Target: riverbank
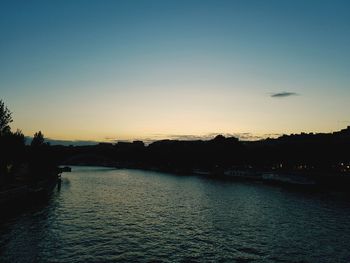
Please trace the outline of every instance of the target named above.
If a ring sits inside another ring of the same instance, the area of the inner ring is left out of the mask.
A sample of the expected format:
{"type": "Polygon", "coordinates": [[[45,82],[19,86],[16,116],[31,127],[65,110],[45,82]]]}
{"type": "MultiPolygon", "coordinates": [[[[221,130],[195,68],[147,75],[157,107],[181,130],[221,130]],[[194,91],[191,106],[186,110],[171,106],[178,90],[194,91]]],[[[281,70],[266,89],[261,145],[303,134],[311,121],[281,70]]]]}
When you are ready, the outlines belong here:
{"type": "Polygon", "coordinates": [[[164,172],[179,174],[195,175],[224,180],[241,181],[251,181],[260,182],[266,184],[271,184],[304,189],[325,190],[348,191],[350,186],[350,175],[337,173],[309,171],[311,172],[289,171],[288,170],[280,171],[245,169],[234,168],[228,169],[198,169],[200,168],[182,170],[180,169],[174,169],[154,167],[136,166],[119,166],[116,168],[134,168],[144,170],[164,172]]]}
{"type": "Polygon", "coordinates": [[[10,183],[3,185],[0,190],[0,207],[6,207],[10,208],[15,205],[22,203],[27,203],[36,201],[47,197],[51,194],[53,190],[61,181],[61,175],[62,171],[58,168],[53,174],[49,175],[45,178],[35,180],[23,179],[24,177],[16,178],[10,183]]]}
{"type": "MultiPolygon", "coordinates": [[[[239,168],[223,169],[219,168],[211,169],[189,168],[186,169],[174,168],[130,164],[112,163],[110,164],[104,164],[99,166],[121,169],[137,169],[147,171],[153,171],[177,174],[180,175],[194,175],[223,180],[240,181],[253,181],[267,184],[304,189],[317,190],[317,189],[324,190],[349,191],[350,183],[350,176],[346,174],[323,172],[288,171],[286,170],[282,171],[260,170],[239,168]]],[[[79,164],[82,166],[93,166],[95,165],[79,164]]]]}

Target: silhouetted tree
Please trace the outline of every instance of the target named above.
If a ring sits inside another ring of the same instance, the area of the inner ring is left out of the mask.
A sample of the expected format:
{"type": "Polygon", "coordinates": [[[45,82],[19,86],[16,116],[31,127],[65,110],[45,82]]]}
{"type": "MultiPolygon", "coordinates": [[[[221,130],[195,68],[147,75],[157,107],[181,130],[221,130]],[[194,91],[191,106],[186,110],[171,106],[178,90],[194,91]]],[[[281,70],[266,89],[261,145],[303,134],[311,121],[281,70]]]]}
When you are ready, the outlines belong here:
{"type": "Polygon", "coordinates": [[[44,136],[42,132],[40,131],[35,133],[32,141],[31,144],[32,147],[39,147],[44,145],[44,136]]]}
{"type": "Polygon", "coordinates": [[[12,114],[8,108],[7,108],[2,100],[0,100],[0,136],[6,133],[10,132],[10,128],[9,124],[13,121],[12,118],[12,114]]]}
{"type": "Polygon", "coordinates": [[[14,173],[20,165],[23,160],[25,148],[24,137],[23,133],[19,130],[14,133],[12,133],[9,125],[12,121],[12,114],[8,108],[7,108],[2,100],[0,100],[0,171],[1,181],[8,181],[14,179],[13,176],[8,176],[14,174],[14,173]]]}
{"type": "Polygon", "coordinates": [[[44,136],[41,131],[35,133],[30,147],[25,145],[25,138],[22,132],[18,130],[12,133],[9,125],[12,121],[12,114],[2,101],[0,99],[0,187],[6,187],[12,185],[12,183],[21,184],[31,182],[35,182],[39,180],[56,179],[58,170],[56,162],[49,145],[45,143],[44,136]]]}
{"type": "Polygon", "coordinates": [[[19,130],[18,129],[15,133],[10,132],[2,136],[3,143],[2,144],[5,148],[5,153],[3,157],[3,159],[8,167],[7,172],[11,174],[16,171],[23,162],[24,161],[25,149],[25,139],[23,133],[19,130]]]}
{"type": "Polygon", "coordinates": [[[29,165],[30,175],[32,180],[42,180],[40,179],[50,178],[51,175],[55,175],[55,171],[57,170],[57,166],[51,150],[49,144],[46,144],[43,133],[40,131],[35,133],[29,150],[30,154],[29,161],[29,165]]]}

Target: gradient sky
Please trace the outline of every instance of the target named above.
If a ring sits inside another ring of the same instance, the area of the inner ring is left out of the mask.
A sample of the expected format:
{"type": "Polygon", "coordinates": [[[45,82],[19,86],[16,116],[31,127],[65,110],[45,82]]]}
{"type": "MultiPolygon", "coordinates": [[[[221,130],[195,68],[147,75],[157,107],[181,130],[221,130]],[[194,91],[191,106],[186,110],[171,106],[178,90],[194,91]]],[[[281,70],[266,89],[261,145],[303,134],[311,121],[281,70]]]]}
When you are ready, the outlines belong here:
{"type": "Polygon", "coordinates": [[[12,129],[20,128],[28,136],[41,129],[47,137],[58,139],[96,140],[153,138],[189,135],[203,136],[213,133],[250,133],[256,135],[305,132],[327,132],[340,129],[350,124],[350,1],[318,0],[286,1],[280,0],[204,1],[176,0],[75,1],[12,1],[0,1],[0,96],[13,112],[14,121],[12,129]]]}

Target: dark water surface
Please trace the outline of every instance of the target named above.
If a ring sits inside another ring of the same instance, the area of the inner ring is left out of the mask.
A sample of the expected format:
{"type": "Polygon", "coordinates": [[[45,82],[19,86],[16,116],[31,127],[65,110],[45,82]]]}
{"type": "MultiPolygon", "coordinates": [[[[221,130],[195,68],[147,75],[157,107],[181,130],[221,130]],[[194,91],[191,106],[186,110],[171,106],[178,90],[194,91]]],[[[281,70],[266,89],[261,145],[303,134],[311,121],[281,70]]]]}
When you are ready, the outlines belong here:
{"type": "Polygon", "coordinates": [[[74,167],[72,173],[64,174],[60,191],[55,193],[49,201],[38,206],[29,208],[24,212],[0,221],[0,262],[318,262],[350,262],[350,201],[345,196],[327,193],[305,193],[254,183],[239,183],[214,180],[192,176],[179,176],[168,174],[135,170],[114,170],[102,168],[92,168],[74,167]]]}

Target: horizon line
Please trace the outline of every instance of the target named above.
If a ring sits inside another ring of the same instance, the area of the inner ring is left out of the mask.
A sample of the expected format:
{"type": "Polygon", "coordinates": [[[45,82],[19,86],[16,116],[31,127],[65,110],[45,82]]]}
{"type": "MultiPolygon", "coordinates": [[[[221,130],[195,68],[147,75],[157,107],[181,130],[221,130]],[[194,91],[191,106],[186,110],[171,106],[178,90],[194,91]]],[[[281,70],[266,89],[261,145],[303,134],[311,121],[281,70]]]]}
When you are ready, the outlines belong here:
{"type": "MultiPolygon", "coordinates": [[[[313,134],[315,135],[320,134],[332,134],[343,130],[350,129],[350,126],[345,127],[345,128],[338,130],[326,132],[310,132],[288,133],[265,133],[260,135],[248,132],[234,133],[208,133],[203,135],[179,134],[153,134],[153,136],[140,137],[136,137],[132,139],[122,139],[106,137],[104,140],[74,139],[63,139],[47,137],[44,140],[52,145],[64,145],[68,146],[71,145],[78,146],[89,145],[93,145],[101,143],[110,143],[114,144],[120,142],[128,142],[141,141],[148,145],[154,142],[164,140],[194,141],[197,140],[210,140],[214,138],[219,135],[221,135],[227,138],[232,137],[238,138],[241,141],[255,141],[264,140],[269,138],[274,139],[278,138],[284,135],[290,136],[290,135],[313,134]]],[[[25,140],[30,140],[34,137],[25,135],[25,140]]]]}

